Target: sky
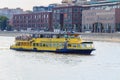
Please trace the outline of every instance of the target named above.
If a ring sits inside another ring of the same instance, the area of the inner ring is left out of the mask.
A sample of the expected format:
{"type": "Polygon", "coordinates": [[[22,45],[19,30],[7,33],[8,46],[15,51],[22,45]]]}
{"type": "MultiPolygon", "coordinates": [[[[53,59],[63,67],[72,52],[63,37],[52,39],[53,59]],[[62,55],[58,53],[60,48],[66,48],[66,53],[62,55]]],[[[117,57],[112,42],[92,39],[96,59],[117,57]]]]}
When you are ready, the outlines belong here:
{"type": "Polygon", "coordinates": [[[32,10],[33,6],[47,6],[52,3],[61,3],[62,0],[0,0],[0,8],[8,7],[9,8],[18,8],[19,7],[23,9],[24,10],[32,10]]]}

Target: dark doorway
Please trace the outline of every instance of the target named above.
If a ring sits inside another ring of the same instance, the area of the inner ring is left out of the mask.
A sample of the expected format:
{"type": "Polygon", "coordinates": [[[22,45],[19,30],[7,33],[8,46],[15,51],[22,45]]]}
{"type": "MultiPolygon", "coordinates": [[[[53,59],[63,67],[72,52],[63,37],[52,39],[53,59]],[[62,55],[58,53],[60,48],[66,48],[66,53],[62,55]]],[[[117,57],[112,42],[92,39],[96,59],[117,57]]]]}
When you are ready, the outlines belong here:
{"type": "Polygon", "coordinates": [[[102,23],[97,22],[95,23],[94,23],[92,27],[93,27],[92,32],[99,33],[104,32],[104,27],[102,23]]]}

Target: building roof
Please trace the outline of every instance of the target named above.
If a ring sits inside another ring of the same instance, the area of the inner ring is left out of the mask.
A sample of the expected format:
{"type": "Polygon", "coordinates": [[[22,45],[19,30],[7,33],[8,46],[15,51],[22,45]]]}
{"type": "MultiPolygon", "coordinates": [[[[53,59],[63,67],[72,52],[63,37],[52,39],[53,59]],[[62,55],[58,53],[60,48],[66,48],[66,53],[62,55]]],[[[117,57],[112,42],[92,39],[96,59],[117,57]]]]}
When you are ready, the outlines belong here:
{"type": "Polygon", "coordinates": [[[85,7],[88,6],[100,6],[109,5],[113,5],[120,4],[120,2],[101,2],[97,3],[93,3],[95,4],[92,3],[87,5],[81,5],[85,7]]]}

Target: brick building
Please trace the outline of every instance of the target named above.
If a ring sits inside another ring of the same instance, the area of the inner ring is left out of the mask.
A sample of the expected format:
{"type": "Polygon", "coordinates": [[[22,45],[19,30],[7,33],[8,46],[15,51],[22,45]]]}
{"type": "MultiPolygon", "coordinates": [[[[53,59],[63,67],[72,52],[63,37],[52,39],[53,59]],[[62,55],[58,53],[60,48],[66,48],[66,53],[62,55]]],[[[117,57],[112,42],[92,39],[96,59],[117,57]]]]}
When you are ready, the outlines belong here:
{"type": "Polygon", "coordinates": [[[102,32],[109,33],[120,31],[120,8],[115,8],[117,9],[103,10],[100,9],[96,10],[86,10],[82,12],[83,16],[82,17],[82,32],[88,31],[102,33],[102,32]]]}
{"type": "Polygon", "coordinates": [[[51,21],[52,17],[52,12],[41,12],[39,13],[22,14],[17,14],[13,16],[13,29],[16,30],[24,30],[31,29],[37,31],[43,30],[46,31],[51,31],[52,29],[52,25],[51,27],[52,21],[51,23],[52,19],[51,21]]]}
{"type": "Polygon", "coordinates": [[[87,4],[80,4],[78,3],[84,0],[63,0],[63,3],[65,4],[56,5],[58,6],[53,5],[52,5],[50,6],[50,11],[47,7],[47,11],[46,8],[38,6],[34,7],[33,10],[34,12],[30,14],[18,14],[13,16],[13,28],[17,30],[25,30],[29,29],[36,30],[41,31],[39,30],[50,31],[56,30],[61,31],[70,31],[83,32],[87,31],[96,32],[113,32],[120,31],[120,2],[118,1],[117,0],[112,2],[108,0],[103,1],[95,0],[96,2],[97,3],[87,2],[87,4]],[[77,1],[75,4],[72,2],[77,1]],[[54,9],[53,7],[54,6],[54,9]],[[52,8],[51,7],[52,6],[52,8]]]}
{"type": "Polygon", "coordinates": [[[82,26],[81,28],[82,24],[82,10],[85,9],[90,9],[87,7],[83,8],[82,6],[65,6],[63,7],[57,7],[53,9],[53,28],[56,29],[64,31],[72,31],[81,32],[82,30],[81,31],[82,26]]]}

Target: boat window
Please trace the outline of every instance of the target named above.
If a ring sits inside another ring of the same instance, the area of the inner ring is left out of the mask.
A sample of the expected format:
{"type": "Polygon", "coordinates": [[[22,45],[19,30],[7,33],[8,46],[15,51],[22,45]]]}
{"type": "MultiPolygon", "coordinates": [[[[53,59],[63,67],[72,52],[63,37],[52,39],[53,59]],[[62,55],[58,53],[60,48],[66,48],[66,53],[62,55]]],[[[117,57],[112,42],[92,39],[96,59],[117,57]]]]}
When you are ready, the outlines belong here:
{"type": "Polygon", "coordinates": [[[35,46],[35,43],[33,43],[33,46],[35,46]]]}
{"type": "Polygon", "coordinates": [[[50,43],[44,43],[45,45],[45,47],[50,47],[50,43]]]}
{"type": "Polygon", "coordinates": [[[58,43],[58,46],[61,47],[61,43],[58,43]]]}
{"type": "Polygon", "coordinates": [[[83,49],[84,48],[86,47],[86,44],[83,44],[81,45],[83,49]]]}
{"type": "Polygon", "coordinates": [[[33,43],[33,46],[38,46],[40,44],[36,43],[33,43]]]}
{"type": "Polygon", "coordinates": [[[28,46],[28,43],[26,41],[25,46],[28,46]]]}
{"type": "Polygon", "coordinates": [[[22,41],[21,44],[22,47],[24,45],[22,41]]]}
{"type": "Polygon", "coordinates": [[[59,47],[63,47],[65,45],[63,43],[59,43],[58,45],[59,47]]]}
{"type": "Polygon", "coordinates": [[[86,44],[86,47],[91,47],[91,44],[86,44]]]}
{"type": "Polygon", "coordinates": [[[30,46],[30,43],[28,43],[28,46],[30,46]]]}
{"type": "Polygon", "coordinates": [[[38,43],[40,44],[38,45],[42,47],[42,43],[38,43]]]}
{"type": "Polygon", "coordinates": [[[46,42],[45,47],[48,47],[48,44],[46,42]]]}
{"type": "Polygon", "coordinates": [[[27,42],[22,43],[24,44],[24,46],[28,45],[25,43],[27,42]]]}
{"type": "Polygon", "coordinates": [[[53,46],[56,47],[57,47],[57,43],[53,43],[53,46]]]}
{"type": "Polygon", "coordinates": [[[72,47],[76,47],[76,44],[72,44],[72,47]]]}
{"type": "Polygon", "coordinates": [[[80,47],[80,44],[78,44],[78,47],[80,47]]]}
{"type": "Polygon", "coordinates": [[[36,47],[37,46],[40,44],[36,43],[36,47]]]}
{"type": "Polygon", "coordinates": [[[71,47],[71,44],[68,44],[68,47],[71,47]]]}
{"type": "Polygon", "coordinates": [[[40,43],[40,46],[43,47],[48,47],[50,45],[47,43],[40,43]]]}
{"type": "Polygon", "coordinates": [[[36,45],[43,47],[63,47],[65,45],[62,43],[40,43],[38,44],[33,44],[33,46],[37,46],[36,45]]]}
{"type": "Polygon", "coordinates": [[[43,47],[45,47],[45,44],[43,42],[43,47]]]}
{"type": "Polygon", "coordinates": [[[16,46],[20,46],[20,45],[19,41],[17,44],[16,42],[16,46]]]}
{"type": "Polygon", "coordinates": [[[52,47],[52,43],[49,43],[49,46],[52,47]]]}
{"type": "Polygon", "coordinates": [[[20,41],[19,44],[20,47],[22,45],[20,41]]]}

